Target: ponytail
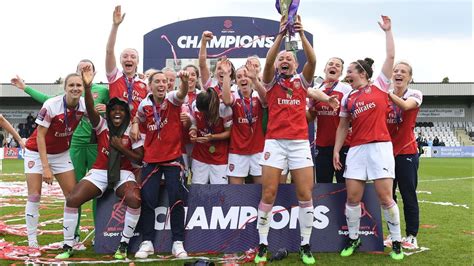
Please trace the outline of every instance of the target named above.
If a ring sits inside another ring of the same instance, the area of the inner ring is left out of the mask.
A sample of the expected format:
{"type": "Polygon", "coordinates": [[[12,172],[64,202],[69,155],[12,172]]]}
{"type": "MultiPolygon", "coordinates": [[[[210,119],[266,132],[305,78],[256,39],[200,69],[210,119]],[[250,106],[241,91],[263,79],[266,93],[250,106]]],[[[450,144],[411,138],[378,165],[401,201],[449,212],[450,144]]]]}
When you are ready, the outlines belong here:
{"type": "Polygon", "coordinates": [[[210,87],[204,91],[198,94],[196,100],[196,106],[199,111],[205,114],[206,118],[211,125],[213,125],[217,124],[219,117],[219,112],[220,100],[218,95],[214,88],[210,87]]]}

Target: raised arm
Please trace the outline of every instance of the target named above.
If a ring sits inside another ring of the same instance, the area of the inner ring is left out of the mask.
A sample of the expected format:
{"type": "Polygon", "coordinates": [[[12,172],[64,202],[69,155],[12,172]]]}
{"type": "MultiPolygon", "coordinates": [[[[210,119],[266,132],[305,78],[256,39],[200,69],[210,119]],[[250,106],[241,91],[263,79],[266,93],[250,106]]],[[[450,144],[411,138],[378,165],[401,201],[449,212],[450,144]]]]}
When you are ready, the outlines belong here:
{"type": "Polygon", "coordinates": [[[314,50],[304,33],[304,31],[303,27],[301,23],[301,18],[298,14],[296,21],[294,25],[296,31],[300,34],[300,38],[302,42],[303,49],[307,60],[304,66],[303,65],[303,69],[302,73],[306,81],[307,81],[311,82],[313,79],[316,66],[316,58],[314,50]]]}
{"type": "Polygon", "coordinates": [[[211,41],[213,37],[213,33],[209,31],[204,31],[202,35],[200,48],[199,53],[199,68],[201,75],[201,82],[204,87],[209,79],[210,75],[210,71],[207,65],[207,41],[211,41]]]}
{"type": "Polygon", "coordinates": [[[116,67],[116,60],[114,51],[115,47],[116,38],[119,26],[122,22],[125,16],[125,12],[122,16],[121,10],[121,6],[119,5],[115,7],[113,14],[113,23],[109,36],[106,48],[106,73],[111,73],[116,67]]]}
{"type": "MultiPolygon", "coordinates": [[[[14,137],[15,140],[19,143],[23,150],[25,147],[25,145],[22,139],[18,133],[13,127],[9,121],[1,114],[0,115],[0,127],[3,128],[14,137]]],[[[1,142],[0,144],[1,146],[1,142]]]]}
{"type": "Polygon", "coordinates": [[[261,82],[259,81],[258,76],[258,70],[250,63],[252,62],[247,61],[246,66],[245,73],[251,80],[254,86],[254,88],[257,92],[259,96],[261,102],[263,106],[267,105],[266,95],[266,91],[261,82]]]}
{"type": "Polygon", "coordinates": [[[231,106],[233,101],[232,102],[231,87],[231,73],[232,69],[231,64],[229,60],[224,60],[226,61],[221,62],[221,66],[223,73],[224,77],[223,80],[222,97],[223,103],[227,106],[231,106]]]}
{"type": "Polygon", "coordinates": [[[89,66],[86,67],[82,69],[81,70],[81,74],[85,90],[85,102],[88,115],[91,123],[94,128],[99,124],[100,120],[100,115],[99,113],[94,106],[94,101],[91,90],[92,82],[95,75],[95,74],[89,66]]]}
{"type": "Polygon", "coordinates": [[[177,77],[179,77],[181,81],[180,86],[177,93],[176,97],[182,101],[183,101],[187,95],[189,87],[188,85],[189,77],[189,72],[187,71],[181,71],[177,73],[177,77]]]}
{"type": "Polygon", "coordinates": [[[279,51],[280,46],[286,32],[286,29],[284,29],[286,25],[286,20],[285,16],[281,16],[280,27],[280,31],[278,35],[276,37],[272,46],[267,53],[262,78],[263,83],[267,84],[271,82],[274,76],[275,72],[275,68],[274,64],[279,51]]]}
{"type": "Polygon", "coordinates": [[[38,91],[28,86],[24,83],[23,79],[17,75],[15,75],[17,76],[11,79],[11,84],[21,90],[22,90],[29,95],[36,101],[40,103],[43,103],[48,99],[52,97],[38,91]]]}
{"type": "Polygon", "coordinates": [[[392,76],[394,60],[395,56],[395,48],[394,41],[391,29],[391,19],[387,16],[383,16],[382,14],[382,22],[378,22],[379,25],[381,29],[385,32],[386,40],[386,58],[382,67],[382,72],[385,76],[385,77],[389,78],[392,76]]]}

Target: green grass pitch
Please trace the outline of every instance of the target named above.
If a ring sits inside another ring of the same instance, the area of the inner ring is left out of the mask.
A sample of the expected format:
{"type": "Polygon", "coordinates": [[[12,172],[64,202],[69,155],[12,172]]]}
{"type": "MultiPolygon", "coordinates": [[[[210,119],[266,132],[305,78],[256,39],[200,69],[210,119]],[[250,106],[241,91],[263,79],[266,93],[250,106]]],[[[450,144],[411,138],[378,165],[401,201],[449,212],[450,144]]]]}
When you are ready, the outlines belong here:
{"type": "MultiPolygon", "coordinates": [[[[420,203],[420,231],[418,237],[418,245],[430,249],[425,251],[408,256],[401,262],[392,261],[388,255],[389,249],[385,249],[384,254],[357,253],[349,258],[342,258],[336,253],[314,253],[318,265],[340,265],[344,264],[365,265],[399,264],[404,265],[474,265],[474,230],[473,201],[474,190],[473,173],[474,158],[420,158],[418,196],[420,203]]],[[[3,173],[0,177],[0,182],[25,181],[24,175],[14,173],[23,173],[23,160],[3,160],[3,173]]],[[[62,218],[62,202],[49,202],[55,208],[41,209],[40,221],[62,218]]],[[[91,258],[99,260],[111,260],[112,256],[95,254],[90,241],[86,241],[87,250],[76,253],[75,258],[91,258]]],[[[87,203],[83,208],[82,226],[92,226],[92,219],[91,204],[87,203]]],[[[23,207],[6,207],[1,204],[0,209],[0,222],[5,215],[25,212],[23,207]]],[[[40,244],[62,241],[62,234],[45,234],[38,237],[40,244]]],[[[288,258],[272,265],[296,265],[300,264],[297,254],[291,254],[288,258]]],[[[0,237],[8,241],[18,243],[18,245],[27,245],[26,238],[7,234],[0,237]]],[[[62,230],[62,224],[56,223],[47,226],[41,229],[62,230]]],[[[171,261],[169,262],[160,262],[159,265],[182,265],[183,261],[171,261]]],[[[1,260],[0,265],[21,264],[21,261],[11,261],[1,260]]],[[[404,233],[404,222],[401,199],[399,203],[402,223],[402,233],[404,233]]],[[[57,252],[52,251],[42,256],[53,257],[57,252]]],[[[12,195],[1,195],[2,198],[19,198],[12,195]]],[[[19,220],[10,224],[19,223],[24,223],[24,219],[19,220]]],[[[135,265],[142,265],[146,263],[135,262],[135,265]]],[[[147,265],[157,265],[156,261],[147,265]]],[[[85,237],[87,233],[83,233],[81,237],[85,237]]],[[[130,265],[126,263],[115,265],[130,265]]],[[[134,258],[130,254],[128,258],[134,258]]],[[[386,230],[384,225],[384,234],[386,230]]]]}

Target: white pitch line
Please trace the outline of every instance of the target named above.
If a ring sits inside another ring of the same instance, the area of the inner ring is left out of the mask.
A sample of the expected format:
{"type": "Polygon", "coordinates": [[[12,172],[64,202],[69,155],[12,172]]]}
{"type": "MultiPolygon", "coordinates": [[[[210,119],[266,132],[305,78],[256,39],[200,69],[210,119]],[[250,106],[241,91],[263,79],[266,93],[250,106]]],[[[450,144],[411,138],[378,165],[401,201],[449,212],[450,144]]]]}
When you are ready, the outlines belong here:
{"type": "Polygon", "coordinates": [[[452,178],[446,178],[438,179],[422,180],[417,181],[419,182],[433,182],[448,181],[465,180],[470,179],[474,179],[474,177],[470,176],[472,177],[468,177],[452,178]]]}
{"type": "Polygon", "coordinates": [[[417,194],[427,194],[431,195],[433,193],[429,191],[416,191],[417,194]]]}
{"type": "Polygon", "coordinates": [[[410,252],[412,251],[407,252],[405,249],[403,253],[407,256],[414,255],[412,254],[420,253],[425,251],[429,251],[430,249],[426,247],[420,247],[420,249],[416,251],[410,252]]]}
{"type": "Polygon", "coordinates": [[[421,200],[417,201],[420,203],[428,203],[438,205],[446,206],[461,207],[468,209],[471,208],[465,204],[459,205],[461,204],[455,204],[451,202],[436,202],[421,200]]]}

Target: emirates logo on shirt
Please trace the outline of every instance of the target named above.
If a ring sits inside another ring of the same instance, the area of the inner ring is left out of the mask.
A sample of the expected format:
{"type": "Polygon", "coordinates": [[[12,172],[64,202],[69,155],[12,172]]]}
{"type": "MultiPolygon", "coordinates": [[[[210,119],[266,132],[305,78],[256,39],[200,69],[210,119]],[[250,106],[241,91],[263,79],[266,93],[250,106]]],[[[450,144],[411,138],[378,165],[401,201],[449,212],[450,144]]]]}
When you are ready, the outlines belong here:
{"type": "Polygon", "coordinates": [[[337,116],[338,114],[337,110],[334,110],[328,106],[324,105],[325,106],[321,106],[321,110],[316,110],[317,115],[322,116],[337,116]]]}
{"type": "Polygon", "coordinates": [[[365,104],[365,102],[358,102],[356,103],[356,107],[353,111],[352,114],[353,118],[357,118],[360,114],[369,110],[376,108],[376,104],[373,102],[372,102],[365,104]]]}

